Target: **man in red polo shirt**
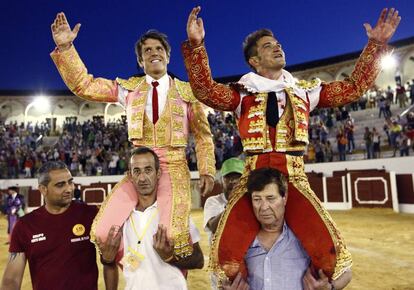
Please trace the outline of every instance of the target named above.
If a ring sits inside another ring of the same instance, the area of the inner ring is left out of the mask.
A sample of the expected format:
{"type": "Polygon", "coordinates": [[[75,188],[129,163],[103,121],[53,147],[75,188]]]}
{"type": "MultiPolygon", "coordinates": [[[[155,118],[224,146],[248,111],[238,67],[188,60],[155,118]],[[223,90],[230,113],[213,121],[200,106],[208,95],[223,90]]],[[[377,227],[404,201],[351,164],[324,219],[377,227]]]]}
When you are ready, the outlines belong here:
{"type": "Polygon", "coordinates": [[[10,254],[0,289],[20,289],[27,260],[29,265],[33,289],[38,290],[52,289],[57,290],[62,289],[92,290],[97,289],[98,270],[96,263],[96,253],[94,245],[89,241],[90,227],[98,209],[94,206],[72,202],[74,190],[73,177],[65,164],[59,161],[45,163],[39,170],[39,189],[45,200],[45,205],[19,219],[13,231],[9,250],[10,254]]]}

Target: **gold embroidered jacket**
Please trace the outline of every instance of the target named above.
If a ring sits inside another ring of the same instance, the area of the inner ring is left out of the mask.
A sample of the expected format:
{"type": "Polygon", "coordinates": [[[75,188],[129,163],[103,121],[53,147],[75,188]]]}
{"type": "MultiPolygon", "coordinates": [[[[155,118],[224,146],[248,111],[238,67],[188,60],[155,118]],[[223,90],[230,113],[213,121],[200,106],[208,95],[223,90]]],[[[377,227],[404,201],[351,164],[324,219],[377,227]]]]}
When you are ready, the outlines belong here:
{"type": "Polygon", "coordinates": [[[193,132],[195,139],[197,162],[200,175],[208,175],[215,176],[215,168],[214,147],[208,122],[201,103],[194,97],[188,83],[170,79],[170,88],[168,92],[166,106],[158,121],[155,125],[149,120],[145,113],[145,107],[148,89],[148,84],[144,81],[145,77],[132,77],[127,80],[120,79],[112,80],[97,78],[87,72],[87,69],[73,45],[68,51],[60,52],[56,50],[50,54],[67,87],[76,95],[88,101],[103,102],[118,102],[118,85],[128,91],[125,102],[125,107],[128,123],[129,140],[136,146],[184,148],[187,146],[189,131],[193,132]]]}

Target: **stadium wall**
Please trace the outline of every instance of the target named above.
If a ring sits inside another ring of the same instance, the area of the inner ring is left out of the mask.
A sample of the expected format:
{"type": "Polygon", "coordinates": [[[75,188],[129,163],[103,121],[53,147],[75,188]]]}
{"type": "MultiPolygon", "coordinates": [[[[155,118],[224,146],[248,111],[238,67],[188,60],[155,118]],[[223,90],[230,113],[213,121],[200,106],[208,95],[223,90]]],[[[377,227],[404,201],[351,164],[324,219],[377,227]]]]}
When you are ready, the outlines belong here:
{"type": "Polygon", "coordinates": [[[361,160],[355,161],[309,164],[305,164],[305,170],[308,176],[312,188],[320,199],[328,209],[337,210],[344,210],[356,207],[377,207],[392,208],[395,212],[414,213],[414,157],[394,157],[396,158],[361,160]]]}
{"type": "MultiPolygon", "coordinates": [[[[392,209],[396,212],[414,213],[414,157],[406,157],[402,158],[396,158],[339,162],[312,164],[305,164],[305,170],[312,188],[328,210],[346,210],[356,207],[379,207],[392,209]]],[[[77,187],[81,191],[82,199],[91,204],[99,205],[110,192],[113,187],[124,176],[99,176],[75,177],[74,181],[77,187]]],[[[25,195],[28,212],[43,204],[43,198],[37,188],[37,179],[2,179],[0,183],[0,189],[3,190],[10,186],[18,186],[21,193],[25,195]]],[[[198,183],[199,176],[197,172],[191,172],[192,208],[201,208],[206,198],[200,198],[198,183]]],[[[221,192],[221,186],[217,181],[213,193],[216,194],[221,192]]]]}

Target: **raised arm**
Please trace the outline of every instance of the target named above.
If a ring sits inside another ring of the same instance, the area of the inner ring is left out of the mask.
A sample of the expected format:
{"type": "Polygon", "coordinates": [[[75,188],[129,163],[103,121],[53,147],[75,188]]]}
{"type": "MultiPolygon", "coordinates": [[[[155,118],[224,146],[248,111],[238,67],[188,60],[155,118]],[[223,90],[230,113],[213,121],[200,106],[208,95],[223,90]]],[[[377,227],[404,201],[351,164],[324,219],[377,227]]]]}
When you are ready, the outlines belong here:
{"type": "Polygon", "coordinates": [[[218,110],[229,111],[234,111],[240,103],[240,96],[238,92],[225,85],[217,83],[213,80],[209,66],[207,53],[203,43],[205,32],[202,19],[197,17],[197,16],[201,9],[200,7],[195,7],[191,12],[188,19],[187,26],[188,41],[184,42],[182,46],[182,51],[189,80],[193,91],[197,99],[208,106],[218,110]]]}
{"type": "Polygon", "coordinates": [[[357,62],[351,76],[342,81],[335,81],[323,85],[318,105],[320,107],[334,107],[344,105],[360,98],[374,83],[381,69],[381,57],[389,50],[387,46],[388,42],[395,32],[401,19],[396,10],[393,8],[389,10],[384,8],[374,28],[366,23],[364,24],[368,37],[368,44],[364,49],[357,62]]]}
{"type": "Polygon", "coordinates": [[[52,36],[56,45],[56,49],[51,54],[52,59],[60,73],[63,80],[70,90],[76,95],[89,101],[108,102],[118,102],[118,88],[116,82],[102,78],[95,78],[90,73],[89,75],[86,68],[73,45],[73,42],[77,36],[81,25],[77,23],[72,31],[66,17],[62,12],[57,14],[55,19],[51,26],[52,36]]]}
{"type": "Polygon", "coordinates": [[[8,262],[5,269],[0,289],[3,290],[20,290],[24,272],[26,262],[26,258],[25,253],[21,252],[10,252],[8,262]]]}

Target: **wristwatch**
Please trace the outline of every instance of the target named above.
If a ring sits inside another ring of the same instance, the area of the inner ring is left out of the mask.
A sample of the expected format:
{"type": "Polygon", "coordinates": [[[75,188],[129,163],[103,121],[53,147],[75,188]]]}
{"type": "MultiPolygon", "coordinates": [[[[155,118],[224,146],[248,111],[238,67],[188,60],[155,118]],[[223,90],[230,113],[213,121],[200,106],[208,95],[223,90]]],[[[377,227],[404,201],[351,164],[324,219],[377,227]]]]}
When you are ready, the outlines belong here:
{"type": "Polygon", "coordinates": [[[100,259],[101,264],[108,266],[112,266],[117,264],[116,263],[115,260],[111,261],[108,261],[104,259],[102,255],[101,254],[100,259]]]}
{"type": "Polygon", "coordinates": [[[164,262],[169,263],[173,261],[177,261],[178,260],[174,253],[171,255],[171,256],[165,259],[164,258],[164,262]]]}

